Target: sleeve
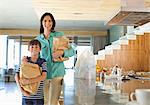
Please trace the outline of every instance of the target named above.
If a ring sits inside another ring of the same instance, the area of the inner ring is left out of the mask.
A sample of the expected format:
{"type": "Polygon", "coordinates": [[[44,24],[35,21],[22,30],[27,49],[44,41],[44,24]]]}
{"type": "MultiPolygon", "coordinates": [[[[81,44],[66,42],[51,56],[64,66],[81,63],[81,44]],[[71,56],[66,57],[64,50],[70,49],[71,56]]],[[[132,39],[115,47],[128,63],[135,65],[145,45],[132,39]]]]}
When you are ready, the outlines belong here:
{"type": "Polygon", "coordinates": [[[42,72],[47,72],[47,70],[46,61],[44,61],[41,66],[42,66],[42,72]]]}
{"type": "Polygon", "coordinates": [[[74,48],[71,46],[69,49],[65,50],[64,51],[64,55],[63,53],[64,57],[70,57],[76,54],[74,53],[76,52],[74,48]]]}
{"type": "Polygon", "coordinates": [[[57,32],[56,30],[55,35],[56,36],[64,36],[64,33],[62,32],[57,32]]]}

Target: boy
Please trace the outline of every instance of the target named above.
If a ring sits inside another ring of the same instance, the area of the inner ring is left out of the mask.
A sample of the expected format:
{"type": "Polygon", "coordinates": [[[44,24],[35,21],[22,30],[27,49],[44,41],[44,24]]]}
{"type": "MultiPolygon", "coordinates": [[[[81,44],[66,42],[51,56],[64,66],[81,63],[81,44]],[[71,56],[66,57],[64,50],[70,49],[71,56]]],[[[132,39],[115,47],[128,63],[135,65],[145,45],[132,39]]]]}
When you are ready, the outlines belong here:
{"type": "Polygon", "coordinates": [[[40,76],[33,78],[29,79],[25,78],[24,79],[20,78],[19,74],[20,70],[16,73],[15,78],[17,84],[21,91],[23,95],[22,96],[22,105],[44,105],[44,100],[43,89],[44,81],[46,77],[47,72],[46,69],[46,60],[39,57],[39,54],[41,49],[41,45],[39,41],[34,39],[29,42],[28,49],[31,53],[31,57],[24,57],[22,61],[24,63],[28,62],[30,63],[37,64],[41,69],[42,67],[42,72],[40,76]],[[37,93],[33,95],[23,89],[23,88],[20,86],[34,83],[38,83],[36,82],[40,82],[40,84],[38,88],[37,93]]]}

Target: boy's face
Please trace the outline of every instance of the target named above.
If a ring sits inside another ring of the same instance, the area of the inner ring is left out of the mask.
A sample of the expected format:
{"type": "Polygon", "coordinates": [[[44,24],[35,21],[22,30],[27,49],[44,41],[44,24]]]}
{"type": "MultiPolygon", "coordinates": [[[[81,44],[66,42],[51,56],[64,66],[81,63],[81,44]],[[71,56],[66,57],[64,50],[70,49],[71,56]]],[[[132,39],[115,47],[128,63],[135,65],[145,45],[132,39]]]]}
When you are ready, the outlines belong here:
{"type": "Polygon", "coordinates": [[[41,49],[40,49],[39,45],[30,45],[29,50],[31,53],[31,55],[38,55],[41,49]]]}

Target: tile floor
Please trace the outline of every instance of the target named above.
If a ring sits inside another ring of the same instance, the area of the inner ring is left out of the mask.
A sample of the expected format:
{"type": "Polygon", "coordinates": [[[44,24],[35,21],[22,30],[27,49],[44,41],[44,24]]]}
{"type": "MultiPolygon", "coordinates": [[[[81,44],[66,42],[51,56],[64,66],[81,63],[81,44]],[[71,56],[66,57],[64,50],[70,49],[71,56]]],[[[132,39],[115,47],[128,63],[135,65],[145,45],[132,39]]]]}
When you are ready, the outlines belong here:
{"type": "Polygon", "coordinates": [[[15,82],[8,82],[10,83],[6,83],[4,84],[4,88],[0,90],[0,105],[21,105],[21,93],[19,92],[15,82]]]}
{"type": "MultiPolygon", "coordinates": [[[[0,83],[0,105],[21,105],[21,95],[20,91],[19,91],[17,86],[15,82],[7,82],[5,83],[0,83]]],[[[69,95],[69,97],[67,97],[67,95],[64,96],[67,98],[68,101],[70,97],[71,99],[70,95],[74,93],[72,92],[71,94],[69,89],[70,87],[71,90],[74,84],[73,80],[74,76],[73,78],[73,72],[75,71],[71,70],[67,70],[67,72],[65,78],[64,84],[65,88],[64,89],[65,91],[64,94],[70,94],[69,95]],[[67,88],[65,87],[69,87],[68,88],[67,88]],[[67,93],[68,89],[69,91],[68,91],[67,93]]],[[[64,104],[67,105],[73,105],[74,102],[69,101],[71,102],[66,101],[68,102],[64,104]]]]}
{"type": "MultiPolygon", "coordinates": [[[[126,104],[117,103],[111,99],[112,95],[108,94],[102,93],[103,91],[98,87],[93,85],[94,82],[81,79],[74,79],[74,70],[65,70],[67,71],[64,80],[64,105],[124,105],[126,104]]],[[[0,105],[21,105],[21,93],[19,92],[15,82],[4,83],[4,87],[3,89],[0,87],[0,105]]],[[[2,86],[1,84],[0,85],[1,86],[2,86]]]]}

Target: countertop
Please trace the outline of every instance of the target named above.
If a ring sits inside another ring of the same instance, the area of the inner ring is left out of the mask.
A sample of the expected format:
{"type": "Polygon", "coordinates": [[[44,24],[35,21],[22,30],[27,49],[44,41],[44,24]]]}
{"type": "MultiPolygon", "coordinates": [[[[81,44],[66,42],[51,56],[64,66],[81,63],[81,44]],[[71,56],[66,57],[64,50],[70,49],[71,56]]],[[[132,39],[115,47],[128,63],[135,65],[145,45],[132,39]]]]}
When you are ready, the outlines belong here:
{"type": "Polygon", "coordinates": [[[120,80],[121,81],[108,81],[106,82],[105,80],[98,83],[95,82],[95,80],[81,79],[74,79],[74,82],[72,86],[66,86],[65,90],[66,89],[67,90],[65,94],[65,105],[126,105],[130,100],[129,95],[130,97],[130,93],[135,91],[135,89],[140,88],[150,88],[150,81],[148,80],[132,80],[126,81],[124,82],[120,80]]]}

